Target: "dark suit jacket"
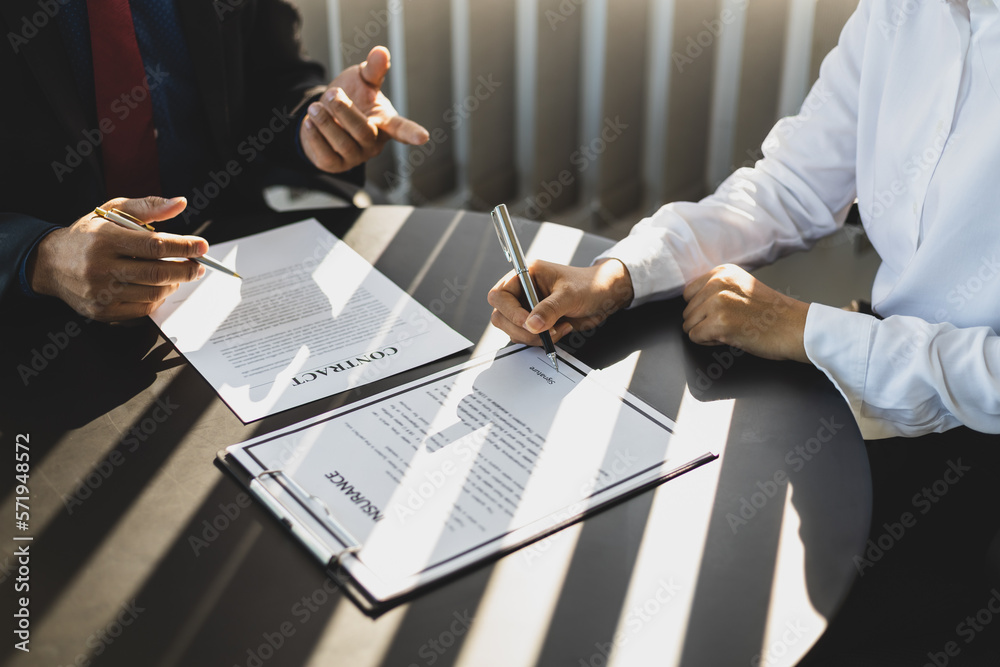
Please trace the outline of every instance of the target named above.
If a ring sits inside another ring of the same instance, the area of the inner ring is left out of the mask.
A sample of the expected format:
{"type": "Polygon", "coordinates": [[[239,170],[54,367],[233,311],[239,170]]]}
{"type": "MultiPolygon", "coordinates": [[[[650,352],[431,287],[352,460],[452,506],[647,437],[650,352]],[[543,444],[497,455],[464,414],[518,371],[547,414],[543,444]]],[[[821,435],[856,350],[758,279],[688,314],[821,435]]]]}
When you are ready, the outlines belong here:
{"type": "MultiPolygon", "coordinates": [[[[31,245],[54,225],[68,225],[107,199],[98,150],[87,150],[93,143],[96,113],[82,104],[58,27],[53,17],[43,21],[38,0],[3,0],[0,4],[0,32],[8,43],[0,47],[0,76],[7,98],[0,108],[0,244],[0,307],[20,298],[17,273],[31,245]],[[70,154],[78,155],[79,165],[67,171],[53,164],[70,165],[77,161],[70,154]]],[[[267,160],[304,169],[305,163],[295,153],[292,124],[263,150],[264,160],[249,158],[245,143],[242,155],[238,148],[249,136],[270,125],[277,111],[293,113],[318,93],[327,82],[323,66],[302,56],[298,39],[299,13],[285,0],[176,0],[198,80],[198,85],[213,140],[211,149],[220,169],[231,159],[237,160],[244,173],[212,199],[208,211],[233,210],[264,205],[253,174],[267,160]]],[[[57,11],[59,2],[50,3],[57,11]]]]}

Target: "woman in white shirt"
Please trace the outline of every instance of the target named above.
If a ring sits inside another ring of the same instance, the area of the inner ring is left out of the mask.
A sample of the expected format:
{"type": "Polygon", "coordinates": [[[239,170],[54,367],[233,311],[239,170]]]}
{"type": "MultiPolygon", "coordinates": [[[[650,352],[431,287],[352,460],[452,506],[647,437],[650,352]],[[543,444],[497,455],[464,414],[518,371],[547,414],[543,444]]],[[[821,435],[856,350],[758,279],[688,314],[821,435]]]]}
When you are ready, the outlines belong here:
{"type": "MultiPolygon", "coordinates": [[[[683,329],[696,344],[731,345],[768,359],[789,359],[815,364],[834,382],[850,406],[866,439],[913,437],[962,427],[949,442],[980,440],[982,455],[995,461],[1000,439],[1000,0],[861,0],[797,116],[780,120],[763,143],[763,158],[753,168],[739,169],[715,193],[696,203],[671,203],[638,224],[629,236],[582,269],[536,261],[531,270],[538,287],[547,296],[530,314],[522,306],[518,279],[510,274],[489,295],[494,323],[516,341],[537,344],[540,330],[552,330],[554,341],[575,329],[592,327],[621,307],[682,295],[688,302],[683,329]],[[744,270],[809,247],[842,226],[851,204],[857,200],[865,230],[882,261],[872,290],[874,316],[803,303],[766,286],[744,270]]],[[[893,493],[909,495],[920,491],[916,470],[928,473],[945,459],[913,468],[913,481],[898,473],[900,454],[872,454],[876,490],[874,533],[893,493]],[[881,465],[891,472],[892,481],[880,483],[881,465]]],[[[921,438],[920,450],[941,457],[941,438],[921,438]]],[[[997,507],[995,467],[980,480],[994,480],[987,507],[997,507]]]]}
{"type": "Polygon", "coordinates": [[[682,294],[690,301],[684,326],[696,343],[733,345],[764,357],[812,362],[830,377],[847,399],[866,438],[924,434],[964,425],[981,432],[1000,433],[1000,279],[1000,189],[995,182],[1000,169],[1000,3],[993,0],[965,2],[863,1],[845,27],[838,45],[826,59],[799,116],[780,120],[763,143],[764,158],[753,168],[739,169],[712,195],[697,203],[671,203],[635,226],[629,236],[598,258],[595,267],[571,270],[539,261],[531,272],[548,297],[533,311],[542,321],[526,329],[518,281],[509,277],[491,292],[496,324],[516,340],[538,344],[537,331],[553,328],[554,340],[568,332],[570,324],[596,323],[632,298],[631,305],[682,294]],[[867,234],[883,261],[873,287],[873,308],[884,320],[816,304],[805,304],[770,290],[737,267],[715,268],[730,262],[749,269],[806,247],[839,229],[856,197],[867,234]],[[769,336],[748,336],[753,321],[769,321],[780,310],[769,336]]]}

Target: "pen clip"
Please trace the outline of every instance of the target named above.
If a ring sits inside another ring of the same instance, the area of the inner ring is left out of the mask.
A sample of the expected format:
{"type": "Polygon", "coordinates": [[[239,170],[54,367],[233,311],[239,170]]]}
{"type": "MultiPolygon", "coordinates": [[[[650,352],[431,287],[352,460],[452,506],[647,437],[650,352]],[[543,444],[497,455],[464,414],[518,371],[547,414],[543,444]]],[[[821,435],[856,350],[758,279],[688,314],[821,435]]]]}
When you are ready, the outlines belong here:
{"type": "Polygon", "coordinates": [[[507,217],[506,205],[500,204],[493,209],[491,215],[499,241],[504,252],[506,258],[509,263],[513,263],[513,258],[506,239],[502,231],[502,227],[501,216],[507,217]]]}
{"type": "Polygon", "coordinates": [[[126,219],[133,223],[146,229],[149,231],[156,231],[154,227],[151,224],[145,223],[137,218],[117,208],[106,210],[98,206],[93,212],[101,218],[108,219],[108,213],[113,213],[126,219]]]}
{"type": "Polygon", "coordinates": [[[146,223],[131,215],[117,208],[113,208],[111,211],[127,219],[136,224],[145,228],[150,231],[155,231],[155,228],[150,224],[146,223]]]}

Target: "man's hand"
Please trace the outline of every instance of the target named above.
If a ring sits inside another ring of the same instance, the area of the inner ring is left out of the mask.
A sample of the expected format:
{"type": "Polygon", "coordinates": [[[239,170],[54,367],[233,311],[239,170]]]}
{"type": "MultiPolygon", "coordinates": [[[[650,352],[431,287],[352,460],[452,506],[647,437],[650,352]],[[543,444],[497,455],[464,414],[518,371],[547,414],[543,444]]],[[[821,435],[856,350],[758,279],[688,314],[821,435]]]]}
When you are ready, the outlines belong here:
{"type": "Polygon", "coordinates": [[[421,145],[429,139],[429,133],[422,126],[399,115],[387,97],[380,92],[390,65],[388,51],[383,47],[374,47],[365,62],[348,68],[335,78],[320,100],[311,104],[299,130],[301,143],[305,154],[317,168],[332,173],[347,171],[378,155],[389,139],[412,145],[421,145]]]}
{"type": "Polygon", "coordinates": [[[738,348],[760,357],[777,360],[794,360],[809,363],[804,346],[804,329],[809,305],[770,288],[739,267],[732,265],[722,265],[693,281],[685,289],[683,295],[688,304],[683,313],[684,318],[683,329],[693,342],[705,345],[727,345],[738,348]]]}
{"type": "Polygon", "coordinates": [[[524,294],[517,274],[511,271],[489,291],[488,301],[495,308],[491,320],[492,324],[509,335],[514,342],[541,345],[538,333],[548,330],[554,342],[576,329],[583,330],[595,327],[616,311],[630,303],[633,297],[633,288],[627,269],[620,261],[611,259],[586,268],[566,266],[538,260],[529,263],[529,272],[540,295],[546,295],[530,313],[523,306],[524,294]]]}
{"type": "MultiPolygon", "coordinates": [[[[208,243],[200,237],[132,231],[91,213],[81,218],[69,227],[51,232],[41,241],[28,261],[28,278],[32,289],[38,294],[58,297],[83,316],[102,321],[120,321],[148,315],[179,287],[179,283],[192,281],[202,276],[206,269],[192,261],[169,261],[164,258],[186,258],[199,257],[208,251],[208,243]]],[[[180,214],[186,206],[186,199],[179,197],[168,201],[157,196],[141,199],[114,199],[102,205],[104,209],[117,208],[145,222],[167,220],[180,214]]]]}

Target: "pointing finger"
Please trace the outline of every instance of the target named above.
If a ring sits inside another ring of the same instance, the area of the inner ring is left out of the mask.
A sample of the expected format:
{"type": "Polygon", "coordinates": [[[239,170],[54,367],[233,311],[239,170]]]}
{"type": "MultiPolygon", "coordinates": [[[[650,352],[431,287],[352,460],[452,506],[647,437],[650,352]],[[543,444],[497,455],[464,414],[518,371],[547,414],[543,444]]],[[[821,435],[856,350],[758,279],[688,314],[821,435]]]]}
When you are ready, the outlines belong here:
{"type": "Polygon", "coordinates": [[[379,123],[379,128],[384,131],[393,139],[401,143],[412,145],[421,145],[427,142],[430,136],[428,131],[424,127],[413,121],[402,116],[394,115],[387,120],[379,123]]]}

